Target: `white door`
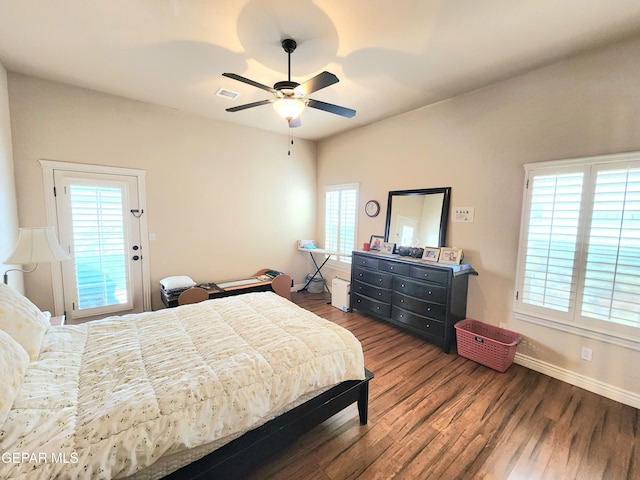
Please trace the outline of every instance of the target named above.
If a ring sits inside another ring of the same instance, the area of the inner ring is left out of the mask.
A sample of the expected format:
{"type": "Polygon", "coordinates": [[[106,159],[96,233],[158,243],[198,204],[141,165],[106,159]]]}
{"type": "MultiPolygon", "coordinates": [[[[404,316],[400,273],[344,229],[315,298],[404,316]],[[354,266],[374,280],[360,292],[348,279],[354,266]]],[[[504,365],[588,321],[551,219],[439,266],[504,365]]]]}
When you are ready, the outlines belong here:
{"type": "Polygon", "coordinates": [[[61,244],[71,257],[71,261],[62,262],[62,270],[65,314],[72,320],[89,320],[115,314],[143,312],[142,277],[143,273],[142,260],[140,218],[142,211],[138,207],[138,189],[136,176],[90,173],[55,170],[54,175],[56,210],[61,244]]]}

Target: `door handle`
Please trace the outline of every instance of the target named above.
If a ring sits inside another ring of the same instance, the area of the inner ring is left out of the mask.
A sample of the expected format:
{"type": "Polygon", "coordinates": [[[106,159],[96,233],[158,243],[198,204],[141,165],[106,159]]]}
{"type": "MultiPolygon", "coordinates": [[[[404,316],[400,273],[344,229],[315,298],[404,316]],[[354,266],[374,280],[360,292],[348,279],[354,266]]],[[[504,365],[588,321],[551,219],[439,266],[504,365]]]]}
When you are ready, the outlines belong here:
{"type": "Polygon", "coordinates": [[[135,255],[131,258],[135,261],[139,260],[141,257],[137,255],[135,255]]]}

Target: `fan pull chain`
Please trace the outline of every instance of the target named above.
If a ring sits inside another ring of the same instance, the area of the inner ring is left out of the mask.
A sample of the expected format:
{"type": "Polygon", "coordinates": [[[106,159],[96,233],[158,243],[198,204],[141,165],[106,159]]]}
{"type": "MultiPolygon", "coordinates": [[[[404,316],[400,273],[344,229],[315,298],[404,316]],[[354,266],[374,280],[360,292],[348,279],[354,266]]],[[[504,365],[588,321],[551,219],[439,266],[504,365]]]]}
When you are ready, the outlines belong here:
{"type": "MultiPolygon", "coordinates": [[[[289,135],[290,145],[292,145],[294,144],[293,140],[292,131],[291,133],[291,128],[289,128],[289,135]]],[[[291,155],[291,147],[289,147],[288,154],[290,157],[291,155]]]]}

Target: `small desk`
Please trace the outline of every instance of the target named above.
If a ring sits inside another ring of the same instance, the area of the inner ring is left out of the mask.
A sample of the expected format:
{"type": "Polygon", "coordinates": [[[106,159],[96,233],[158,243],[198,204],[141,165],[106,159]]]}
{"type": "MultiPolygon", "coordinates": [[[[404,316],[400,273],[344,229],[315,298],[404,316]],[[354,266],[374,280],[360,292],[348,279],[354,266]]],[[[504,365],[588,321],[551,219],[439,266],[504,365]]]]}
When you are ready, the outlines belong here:
{"type": "Polygon", "coordinates": [[[307,290],[310,283],[317,275],[321,278],[323,282],[323,293],[326,288],[327,293],[331,293],[327,284],[326,279],[322,276],[321,270],[327,262],[332,256],[351,256],[351,254],[345,254],[324,249],[316,248],[315,249],[301,248],[299,246],[298,250],[304,252],[308,252],[315,266],[316,270],[311,277],[307,281],[304,287],[298,291],[302,291],[307,290]],[[319,266],[314,256],[313,253],[321,254],[326,256],[319,266]]]}

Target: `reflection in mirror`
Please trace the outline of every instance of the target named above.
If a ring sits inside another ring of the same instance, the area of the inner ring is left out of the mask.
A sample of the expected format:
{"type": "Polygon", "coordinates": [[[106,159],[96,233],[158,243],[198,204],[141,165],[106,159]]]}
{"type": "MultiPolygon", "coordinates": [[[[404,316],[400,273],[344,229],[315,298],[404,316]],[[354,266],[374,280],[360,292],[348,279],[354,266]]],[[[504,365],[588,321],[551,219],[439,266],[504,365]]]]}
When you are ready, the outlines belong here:
{"type": "Polygon", "coordinates": [[[440,247],[446,245],[446,230],[448,217],[451,187],[396,191],[389,192],[387,210],[387,214],[385,230],[385,241],[392,242],[398,246],[431,247],[440,247]]]}

